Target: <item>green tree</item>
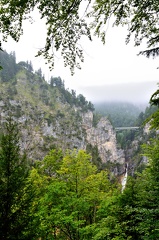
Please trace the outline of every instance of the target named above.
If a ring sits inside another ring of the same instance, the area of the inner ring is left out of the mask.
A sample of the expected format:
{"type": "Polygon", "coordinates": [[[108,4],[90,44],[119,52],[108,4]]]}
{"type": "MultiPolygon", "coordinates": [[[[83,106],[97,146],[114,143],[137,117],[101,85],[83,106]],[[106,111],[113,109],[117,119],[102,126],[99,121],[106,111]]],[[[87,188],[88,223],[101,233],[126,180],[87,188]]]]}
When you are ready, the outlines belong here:
{"type": "MultiPolygon", "coordinates": [[[[159,38],[158,29],[158,22],[159,18],[158,16],[159,8],[157,0],[151,1],[151,2],[147,0],[143,1],[134,0],[130,1],[122,1],[114,0],[110,1],[106,0],[103,1],[99,0],[86,2],[86,6],[82,15],[80,15],[81,5],[82,7],[85,1],[80,0],[62,1],[58,0],[30,1],[11,1],[1,0],[0,19],[0,24],[2,39],[6,40],[9,35],[15,40],[18,41],[23,32],[22,30],[23,26],[23,20],[30,18],[32,12],[35,8],[39,11],[41,19],[45,19],[47,32],[45,47],[38,52],[38,55],[43,55],[53,67],[54,65],[54,55],[52,50],[52,46],[56,51],[60,50],[63,57],[65,66],[69,65],[72,72],[74,71],[74,67],[80,68],[79,62],[83,60],[83,50],[79,43],[82,36],[87,36],[91,41],[93,33],[99,37],[105,44],[105,39],[106,29],[111,17],[114,21],[114,25],[118,26],[121,25],[126,25],[128,28],[128,33],[126,41],[128,43],[132,34],[134,37],[135,45],[139,45],[143,40],[147,40],[147,47],[149,48],[141,53],[149,57],[150,55],[155,56],[159,54],[159,47],[157,46],[159,38]],[[86,19],[91,17],[92,21],[89,26],[86,19]],[[88,8],[89,4],[92,7],[88,8]]],[[[0,41],[0,46],[3,44],[0,41]]]]}
{"type": "Polygon", "coordinates": [[[135,37],[134,38],[135,46],[140,45],[143,40],[147,40],[147,45],[148,49],[139,54],[145,54],[148,58],[150,55],[154,56],[158,55],[159,49],[157,46],[159,37],[158,32],[158,16],[159,8],[158,3],[156,0],[150,3],[149,1],[140,1],[136,0],[128,1],[119,1],[115,0],[111,1],[104,0],[106,1],[96,1],[94,5],[93,4],[93,9],[89,16],[92,16],[94,19],[92,26],[95,30],[95,34],[105,43],[105,35],[106,33],[105,28],[109,21],[112,16],[114,22],[113,24],[117,26],[122,25],[126,25],[128,28],[128,34],[126,39],[126,43],[130,42],[129,41],[131,36],[135,37]]]}
{"type": "Polygon", "coordinates": [[[149,162],[147,167],[143,172],[141,180],[138,185],[138,198],[139,206],[142,207],[142,216],[143,222],[140,223],[140,227],[142,228],[143,233],[150,237],[144,238],[147,239],[158,239],[159,237],[159,184],[159,141],[158,139],[154,139],[149,142],[149,144],[143,146],[144,150],[144,153],[147,157],[149,162]]]}
{"type": "Polygon", "coordinates": [[[102,162],[100,157],[99,154],[97,145],[93,146],[91,144],[87,144],[86,148],[86,152],[90,154],[92,158],[92,163],[96,165],[98,169],[101,169],[102,167],[102,162]]]}
{"type": "Polygon", "coordinates": [[[35,73],[41,78],[42,78],[42,69],[40,67],[35,73]]]}
{"type": "Polygon", "coordinates": [[[34,232],[31,231],[32,226],[31,225],[32,218],[31,217],[30,212],[33,196],[31,189],[30,190],[31,185],[27,184],[27,180],[29,173],[29,166],[27,161],[26,154],[20,155],[19,135],[17,126],[10,118],[5,124],[5,128],[3,131],[0,147],[0,173],[1,171],[0,180],[0,234],[2,240],[13,239],[30,239],[34,236],[34,232]]]}
{"type": "Polygon", "coordinates": [[[37,162],[36,163],[37,168],[40,173],[40,174],[51,177],[52,176],[56,175],[57,174],[57,170],[59,170],[62,163],[63,155],[62,150],[58,149],[54,148],[56,149],[52,149],[44,158],[42,162],[41,161],[37,162]]]}
{"type": "Polygon", "coordinates": [[[112,239],[121,240],[130,239],[134,240],[158,239],[157,235],[153,238],[152,230],[155,224],[152,220],[151,210],[144,205],[146,194],[146,188],[145,179],[143,176],[136,179],[131,177],[128,181],[127,185],[123,193],[118,192],[102,203],[101,208],[99,212],[100,220],[96,228],[93,239],[98,240],[102,240],[106,239],[110,240],[112,239]]]}
{"type": "Polygon", "coordinates": [[[38,53],[38,55],[42,55],[51,63],[50,67],[53,67],[54,63],[54,57],[52,49],[53,46],[57,50],[61,49],[61,53],[63,57],[65,66],[69,65],[72,72],[73,72],[75,66],[80,69],[79,61],[83,61],[83,54],[82,47],[78,45],[78,43],[82,35],[87,36],[91,39],[90,32],[85,20],[79,16],[79,9],[81,1],[67,1],[69,0],[63,1],[51,1],[53,0],[45,1],[22,1],[20,2],[16,0],[14,3],[11,1],[7,2],[5,1],[1,1],[0,18],[0,24],[2,36],[3,40],[6,40],[9,35],[16,41],[18,41],[22,33],[22,24],[24,19],[28,19],[30,16],[32,11],[37,8],[40,14],[41,18],[46,20],[47,30],[46,42],[45,47],[41,49],[38,53]]]}
{"type": "Polygon", "coordinates": [[[97,214],[101,201],[110,195],[110,183],[107,176],[107,174],[104,170],[97,174],[97,169],[91,162],[91,156],[87,154],[83,150],[77,151],[68,151],[63,158],[62,161],[57,157],[53,156],[52,153],[45,157],[40,166],[48,169],[52,161],[52,174],[47,175],[47,170],[45,173],[48,178],[48,182],[45,193],[40,201],[39,210],[39,216],[41,220],[41,236],[45,239],[51,239],[51,235],[55,237],[52,239],[91,239],[97,220],[97,214]]]}
{"type": "Polygon", "coordinates": [[[135,178],[129,177],[126,187],[121,195],[119,192],[118,195],[110,198],[110,200],[104,201],[102,205],[98,214],[100,215],[100,220],[96,228],[93,239],[99,240],[106,239],[132,239],[141,240],[158,239],[159,237],[159,199],[159,163],[158,165],[159,157],[159,140],[154,140],[148,145],[144,144],[144,153],[148,158],[149,164],[142,173],[136,175],[135,178]]]}
{"type": "Polygon", "coordinates": [[[1,64],[3,69],[0,72],[0,81],[5,82],[9,82],[10,80],[10,82],[14,79],[18,69],[16,63],[16,59],[15,52],[11,52],[9,55],[6,51],[0,51],[0,60],[1,60],[0,64],[1,64]]]}

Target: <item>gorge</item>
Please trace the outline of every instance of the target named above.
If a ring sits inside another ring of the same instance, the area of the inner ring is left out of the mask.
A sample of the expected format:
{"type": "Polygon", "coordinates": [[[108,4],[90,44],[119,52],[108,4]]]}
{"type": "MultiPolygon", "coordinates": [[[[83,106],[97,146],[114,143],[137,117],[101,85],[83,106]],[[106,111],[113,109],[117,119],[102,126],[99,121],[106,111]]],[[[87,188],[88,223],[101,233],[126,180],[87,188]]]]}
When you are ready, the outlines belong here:
{"type": "MultiPolygon", "coordinates": [[[[87,101],[82,94],[76,95],[74,90],[65,89],[64,81],[59,77],[51,77],[49,83],[46,82],[40,69],[34,73],[31,63],[27,62],[21,62],[16,65],[14,53],[1,52],[1,60],[4,65],[4,69],[0,73],[0,118],[1,130],[8,115],[11,115],[18,124],[21,130],[21,149],[26,151],[29,158],[33,160],[41,160],[53,147],[58,147],[65,151],[68,149],[83,149],[87,151],[92,155],[94,153],[91,160],[101,169],[108,168],[113,175],[122,177],[125,173],[125,164],[129,163],[128,173],[132,175],[138,165],[142,160],[141,159],[134,164],[134,154],[140,147],[141,140],[143,137],[139,134],[131,136],[129,141],[125,140],[125,144],[130,141],[129,147],[118,143],[122,133],[118,134],[107,116],[101,116],[95,121],[96,115],[94,111],[94,107],[92,103],[87,101]],[[6,62],[11,63],[6,65],[6,62]]],[[[144,134],[149,134],[145,129],[144,134]]],[[[137,160],[140,157],[136,155],[137,160]]]]}

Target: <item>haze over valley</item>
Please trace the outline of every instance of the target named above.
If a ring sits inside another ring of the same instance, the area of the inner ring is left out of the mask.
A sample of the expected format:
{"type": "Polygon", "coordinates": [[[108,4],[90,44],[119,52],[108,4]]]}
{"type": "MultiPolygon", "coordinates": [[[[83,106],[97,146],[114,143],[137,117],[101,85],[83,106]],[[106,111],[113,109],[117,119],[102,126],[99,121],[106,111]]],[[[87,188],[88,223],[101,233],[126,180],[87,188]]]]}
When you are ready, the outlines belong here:
{"type": "Polygon", "coordinates": [[[109,84],[98,86],[93,86],[81,87],[80,90],[83,95],[87,97],[86,98],[94,103],[105,102],[126,102],[133,103],[136,105],[148,105],[151,95],[156,91],[157,87],[157,81],[137,82],[136,83],[127,81],[129,82],[125,83],[113,84],[109,84]]]}

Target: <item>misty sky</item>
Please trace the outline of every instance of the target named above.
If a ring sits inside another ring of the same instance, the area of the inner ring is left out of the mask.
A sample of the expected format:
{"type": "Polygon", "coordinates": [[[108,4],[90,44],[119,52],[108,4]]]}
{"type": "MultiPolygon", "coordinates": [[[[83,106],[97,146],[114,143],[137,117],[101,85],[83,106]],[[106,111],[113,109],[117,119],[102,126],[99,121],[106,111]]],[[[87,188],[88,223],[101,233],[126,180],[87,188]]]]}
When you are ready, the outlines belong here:
{"type": "Polygon", "coordinates": [[[118,92],[118,98],[125,98],[127,95],[129,100],[133,93],[137,96],[142,99],[146,96],[149,95],[152,90],[148,91],[138,91],[139,87],[135,89],[130,86],[130,88],[121,87],[121,83],[128,83],[153,82],[155,91],[157,88],[157,82],[159,82],[159,70],[156,69],[159,65],[159,59],[148,59],[143,56],[137,56],[138,51],[146,49],[144,45],[139,47],[133,47],[133,41],[129,44],[125,46],[125,39],[127,31],[121,27],[117,28],[117,27],[112,28],[110,25],[107,31],[107,37],[106,44],[104,47],[98,38],[93,40],[95,41],[90,42],[86,39],[81,40],[81,44],[84,50],[85,60],[83,64],[81,64],[82,70],[76,70],[74,76],[71,76],[69,68],[64,68],[62,58],[58,52],[56,55],[55,69],[50,73],[42,57],[36,58],[34,57],[39,49],[44,46],[45,38],[45,25],[36,16],[36,20],[32,25],[28,22],[24,22],[24,33],[19,42],[20,43],[16,43],[10,39],[8,42],[3,45],[7,52],[14,51],[16,52],[17,62],[22,61],[31,60],[35,70],[39,69],[41,67],[47,81],[52,76],[60,76],[65,82],[66,87],[76,90],[76,92],[84,94],[88,99],[92,101],[95,99],[103,98],[107,99],[109,95],[113,98],[116,98],[118,92]],[[110,85],[115,85],[113,93],[110,86],[110,85]],[[92,86],[95,86],[96,91],[92,90],[92,86]],[[104,94],[107,87],[108,93],[104,94]],[[140,95],[137,93],[140,92],[140,95]]]}
{"type": "Polygon", "coordinates": [[[152,81],[148,81],[150,82],[136,82],[134,83],[132,82],[112,84],[108,84],[100,86],[89,86],[81,88],[81,93],[82,91],[85,97],[86,95],[88,99],[92,99],[93,103],[102,102],[103,100],[106,102],[116,101],[117,102],[121,101],[122,102],[130,102],[136,104],[146,104],[148,105],[151,95],[156,91],[157,87],[157,83],[152,81]]]}

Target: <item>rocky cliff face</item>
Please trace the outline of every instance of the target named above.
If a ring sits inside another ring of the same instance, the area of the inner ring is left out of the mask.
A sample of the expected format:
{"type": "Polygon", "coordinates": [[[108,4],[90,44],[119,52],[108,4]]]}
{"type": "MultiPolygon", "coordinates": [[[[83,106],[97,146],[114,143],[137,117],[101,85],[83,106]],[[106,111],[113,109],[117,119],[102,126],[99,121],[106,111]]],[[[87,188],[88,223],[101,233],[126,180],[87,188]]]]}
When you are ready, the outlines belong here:
{"type": "Polygon", "coordinates": [[[28,156],[32,159],[42,159],[46,154],[54,145],[58,146],[64,150],[69,148],[86,149],[88,143],[98,148],[99,155],[102,161],[102,164],[110,163],[113,164],[112,170],[116,175],[121,174],[124,170],[125,159],[123,150],[117,149],[116,138],[116,134],[110,122],[106,117],[102,117],[95,128],[93,125],[93,111],[88,111],[84,113],[79,110],[81,109],[73,108],[71,110],[69,106],[65,106],[66,111],[65,115],[59,116],[55,115],[53,112],[49,112],[50,117],[48,122],[48,113],[39,107],[34,108],[31,103],[25,103],[22,101],[13,100],[9,100],[8,103],[5,101],[0,101],[1,125],[2,125],[9,113],[12,112],[13,117],[15,121],[19,124],[22,133],[21,138],[21,148],[26,150],[28,152],[28,156]],[[27,106],[27,112],[24,105],[28,105],[27,106]],[[20,113],[17,115],[18,108],[20,113]],[[119,167],[117,169],[116,163],[119,167]]]}
{"type": "Polygon", "coordinates": [[[93,112],[89,112],[84,114],[83,119],[83,125],[86,131],[86,136],[87,142],[91,144],[93,146],[97,146],[98,148],[99,154],[101,158],[103,163],[107,163],[107,162],[123,164],[125,163],[124,151],[120,149],[117,149],[116,134],[114,129],[110,122],[106,117],[102,117],[98,123],[96,127],[93,127],[93,112]]]}
{"type": "Polygon", "coordinates": [[[86,100],[84,96],[80,94],[77,97],[75,91],[65,89],[64,83],[59,76],[57,79],[52,77],[49,85],[44,79],[41,74],[35,73],[27,67],[28,65],[24,64],[16,65],[14,61],[16,68],[15,75],[3,75],[9,71],[9,66],[6,70],[4,65],[4,74],[0,74],[0,124],[2,129],[8,115],[11,115],[13,119],[17,122],[21,132],[21,149],[26,151],[30,159],[35,160],[42,159],[53,147],[58,146],[64,151],[67,149],[87,149],[87,146],[90,145],[97,148],[102,164],[111,167],[115,174],[123,172],[125,160],[123,151],[117,148],[115,131],[107,118],[101,118],[99,122],[94,127],[93,116],[93,105],[86,100]]]}

